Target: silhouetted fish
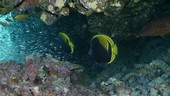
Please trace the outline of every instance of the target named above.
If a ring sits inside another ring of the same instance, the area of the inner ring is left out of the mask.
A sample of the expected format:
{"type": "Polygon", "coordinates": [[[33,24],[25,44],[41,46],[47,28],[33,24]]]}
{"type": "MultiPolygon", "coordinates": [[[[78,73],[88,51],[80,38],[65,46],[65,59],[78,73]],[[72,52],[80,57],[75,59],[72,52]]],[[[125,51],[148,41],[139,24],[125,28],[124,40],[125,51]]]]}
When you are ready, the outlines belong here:
{"type": "Polygon", "coordinates": [[[118,53],[118,49],[117,46],[114,42],[109,36],[103,34],[99,34],[94,36],[93,37],[90,42],[90,46],[89,55],[93,58],[94,58],[95,61],[99,63],[104,63],[111,64],[114,60],[118,53]]]}
{"type": "Polygon", "coordinates": [[[141,36],[164,36],[168,34],[170,34],[170,12],[169,14],[163,15],[150,21],[145,25],[144,25],[139,34],[141,36]]]}

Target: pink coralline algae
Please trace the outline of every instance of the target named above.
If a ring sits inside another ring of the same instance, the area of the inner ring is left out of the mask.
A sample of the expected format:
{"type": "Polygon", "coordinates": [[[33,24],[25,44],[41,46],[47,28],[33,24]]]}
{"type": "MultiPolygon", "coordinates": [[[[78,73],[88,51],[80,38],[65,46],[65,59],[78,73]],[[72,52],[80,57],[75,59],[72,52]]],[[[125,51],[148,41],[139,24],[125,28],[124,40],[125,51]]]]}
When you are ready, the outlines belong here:
{"type": "Polygon", "coordinates": [[[25,72],[26,72],[29,79],[29,80],[33,81],[35,78],[38,71],[38,68],[34,67],[36,66],[34,65],[32,60],[30,58],[27,62],[25,72]]]}
{"type": "Polygon", "coordinates": [[[84,94],[85,91],[87,95],[88,94],[91,94],[90,90],[85,88],[81,85],[77,85],[75,86],[72,82],[75,80],[71,80],[71,74],[79,74],[75,71],[73,72],[72,70],[81,68],[79,67],[81,66],[74,64],[70,64],[72,63],[58,61],[51,57],[42,58],[37,56],[34,56],[27,58],[25,63],[23,64],[18,64],[14,61],[2,62],[0,65],[0,77],[1,75],[0,84],[0,96],[77,96],[74,94],[84,94]]]}
{"type": "Polygon", "coordinates": [[[71,72],[68,66],[57,66],[56,68],[57,72],[61,75],[69,75],[71,72]]]}

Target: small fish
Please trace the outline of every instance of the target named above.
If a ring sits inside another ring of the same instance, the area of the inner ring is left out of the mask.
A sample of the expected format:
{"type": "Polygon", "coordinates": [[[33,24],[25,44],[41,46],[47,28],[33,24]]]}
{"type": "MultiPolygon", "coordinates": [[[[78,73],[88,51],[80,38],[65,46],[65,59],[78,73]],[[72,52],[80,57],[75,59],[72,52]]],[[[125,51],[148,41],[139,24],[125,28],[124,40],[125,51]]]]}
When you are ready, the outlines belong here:
{"type": "Polygon", "coordinates": [[[169,14],[163,15],[150,21],[145,25],[144,25],[139,34],[139,36],[164,36],[170,34],[170,12],[169,14]]]}
{"type": "Polygon", "coordinates": [[[28,14],[20,14],[16,16],[13,18],[16,20],[24,20],[28,18],[28,14]]]}
{"type": "Polygon", "coordinates": [[[91,39],[90,44],[90,48],[89,55],[93,58],[94,58],[95,61],[99,63],[105,63],[109,64],[113,62],[115,58],[115,57],[118,53],[118,51],[117,46],[109,36],[102,34],[98,35],[96,35],[91,39]]]}
{"type": "Polygon", "coordinates": [[[71,54],[73,54],[74,50],[74,44],[73,43],[67,34],[63,32],[60,32],[58,35],[61,40],[61,47],[67,51],[71,54]]]}
{"type": "Polygon", "coordinates": [[[11,27],[11,25],[3,22],[0,22],[0,26],[1,25],[5,27],[11,27]]]}
{"type": "Polygon", "coordinates": [[[11,12],[12,8],[8,7],[3,7],[1,8],[0,9],[0,14],[6,15],[7,14],[10,12],[11,12]]]}

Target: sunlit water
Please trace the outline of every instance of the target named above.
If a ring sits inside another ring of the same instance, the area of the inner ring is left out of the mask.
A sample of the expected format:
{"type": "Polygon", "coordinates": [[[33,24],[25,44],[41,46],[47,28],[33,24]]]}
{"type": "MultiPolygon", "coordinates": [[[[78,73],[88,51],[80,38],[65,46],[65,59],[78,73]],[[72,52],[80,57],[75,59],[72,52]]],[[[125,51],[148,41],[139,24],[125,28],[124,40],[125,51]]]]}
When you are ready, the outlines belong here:
{"type": "MultiPolygon", "coordinates": [[[[50,33],[45,30],[48,30],[44,28],[42,22],[39,22],[41,21],[37,19],[33,20],[17,21],[16,21],[12,19],[11,13],[7,15],[1,15],[0,18],[0,22],[2,22],[12,25],[9,27],[5,27],[7,26],[0,25],[0,61],[5,60],[14,60],[20,62],[25,60],[25,56],[34,52],[43,52],[47,51],[47,48],[50,43],[48,38],[47,37],[47,33],[50,33]],[[13,20],[11,21],[6,21],[7,18],[13,20]]],[[[29,19],[31,19],[30,17],[29,19]]]]}
{"type": "MultiPolygon", "coordinates": [[[[5,60],[16,60],[20,59],[17,57],[23,57],[21,56],[20,56],[15,55],[19,53],[19,52],[18,48],[16,48],[14,43],[13,42],[11,38],[11,33],[9,29],[8,31],[8,27],[7,27],[0,25],[0,61],[5,60]]],[[[6,22],[5,19],[8,18],[12,17],[11,16],[11,14],[7,14],[9,15],[2,16],[0,17],[0,21],[3,22],[7,23],[6,22]]]]}
{"type": "Polygon", "coordinates": [[[59,49],[59,46],[57,42],[56,41],[58,37],[58,33],[60,32],[75,33],[80,33],[81,23],[82,20],[79,15],[74,16],[75,18],[77,20],[73,20],[75,19],[71,17],[64,17],[59,19],[55,24],[48,26],[43,23],[40,19],[38,14],[35,14],[27,19],[22,21],[19,21],[13,20],[13,16],[15,14],[9,13],[11,14],[4,15],[0,15],[0,22],[3,22],[11,25],[12,26],[8,27],[0,25],[0,61],[5,60],[14,60],[20,62],[24,61],[26,56],[33,53],[51,54],[53,55],[60,54],[61,49],[59,49]],[[13,21],[6,21],[7,18],[12,20],[13,21]],[[76,26],[76,27],[73,26],[77,25],[76,26]]]}

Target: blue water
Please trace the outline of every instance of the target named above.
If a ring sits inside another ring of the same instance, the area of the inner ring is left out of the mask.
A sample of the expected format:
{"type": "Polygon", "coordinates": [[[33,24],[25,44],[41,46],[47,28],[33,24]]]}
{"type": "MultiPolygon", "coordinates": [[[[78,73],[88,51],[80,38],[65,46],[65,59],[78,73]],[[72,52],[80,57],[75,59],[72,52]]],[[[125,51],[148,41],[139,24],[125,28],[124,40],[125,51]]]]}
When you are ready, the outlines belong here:
{"type": "MultiPolygon", "coordinates": [[[[39,17],[40,17],[39,14],[35,14],[27,19],[22,21],[19,21],[13,20],[13,16],[15,14],[10,13],[6,15],[0,15],[0,22],[11,24],[11,26],[9,27],[4,26],[0,25],[0,61],[5,60],[14,60],[20,62],[24,61],[26,56],[30,54],[35,53],[49,54],[56,55],[56,54],[60,55],[60,53],[61,49],[58,49],[59,47],[58,43],[56,41],[59,32],[65,32],[70,35],[70,34],[79,33],[79,34],[82,32],[80,32],[82,25],[81,23],[83,23],[82,20],[79,15],[72,15],[76,18],[68,17],[63,17],[58,20],[55,24],[49,26],[45,25],[45,23],[41,21],[39,17]],[[13,21],[6,21],[7,18],[12,20],[13,21]]],[[[77,35],[74,37],[73,37],[75,40],[77,35]]]]}
{"type": "MultiPolygon", "coordinates": [[[[0,61],[3,60],[9,60],[13,59],[17,60],[20,58],[16,58],[21,56],[17,56],[20,54],[18,54],[19,52],[18,47],[17,49],[14,43],[11,38],[11,34],[10,30],[11,31],[8,27],[3,27],[5,26],[0,25],[0,61]]],[[[1,15],[0,17],[0,21],[3,22],[7,23],[5,20],[6,18],[10,18],[11,16],[11,14],[7,14],[9,15],[1,15]]],[[[9,23],[11,22],[7,22],[9,23]]]]}
{"type": "Polygon", "coordinates": [[[45,46],[45,44],[49,44],[49,42],[46,35],[48,32],[47,33],[47,29],[44,28],[43,25],[46,26],[37,18],[29,18],[28,20],[20,21],[16,21],[12,19],[12,17],[11,13],[7,15],[1,15],[0,18],[0,22],[2,22],[7,23],[12,25],[9,27],[4,26],[0,25],[0,61],[5,60],[15,60],[19,62],[21,62],[25,60],[25,56],[32,53],[37,52],[41,52],[46,51],[48,46],[45,46]],[[6,18],[13,20],[9,22],[5,20],[6,18]]]}

